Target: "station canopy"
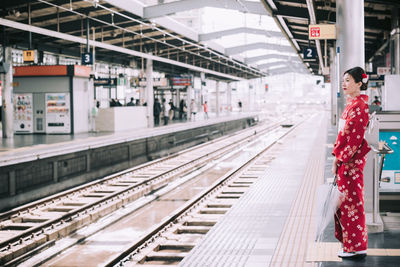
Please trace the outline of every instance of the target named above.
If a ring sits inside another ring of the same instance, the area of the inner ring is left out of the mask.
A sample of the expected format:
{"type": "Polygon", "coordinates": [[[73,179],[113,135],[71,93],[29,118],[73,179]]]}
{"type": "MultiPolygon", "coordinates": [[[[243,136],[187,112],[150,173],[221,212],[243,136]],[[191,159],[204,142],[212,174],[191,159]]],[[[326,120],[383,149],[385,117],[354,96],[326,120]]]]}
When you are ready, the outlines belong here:
{"type": "MultiPolygon", "coordinates": [[[[139,67],[145,64],[143,58],[152,58],[155,70],[167,73],[186,73],[190,71],[204,72],[219,79],[234,80],[247,79],[289,72],[310,72],[315,74],[320,73],[323,65],[323,54],[325,43],[320,41],[308,41],[308,26],[310,22],[334,24],[336,20],[336,10],[335,1],[291,0],[226,0],[222,1],[212,0],[171,0],[52,0],[15,0],[0,2],[0,24],[5,26],[5,35],[0,34],[3,44],[6,35],[8,44],[26,50],[29,46],[29,32],[32,33],[31,44],[33,48],[38,50],[79,57],[85,52],[86,37],[87,33],[86,28],[88,22],[90,43],[96,47],[96,60],[139,67]],[[193,10],[198,10],[206,7],[232,10],[248,16],[253,15],[274,20],[277,31],[271,30],[269,26],[253,27],[249,24],[211,32],[203,32],[180,23],[176,18],[184,16],[193,10]],[[247,36],[260,36],[264,38],[260,41],[248,41],[238,45],[226,45],[219,41],[227,36],[234,38],[243,34],[247,36]],[[303,62],[303,50],[310,46],[315,48],[318,53],[316,60],[311,62],[303,62]]],[[[391,9],[397,5],[397,1],[381,1],[365,0],[365,29],[366,59],[372,58],[387,41],[388,33],[391,29],[391,9]]],[[[334,40],[329,40],[326,46],[334,46],[334,40]]]]}
{"type": "MultiPolygon", "coordinates": [[[[310,71],[315,74],[320,74],[324,63],[323,59],[325,48],[325,41],[308,39],[308,24],[336,24],[336,0],[261,0],[264,4],[268,11],[276,20],[282,30],[290,41],[291,44],[297,51],[300,55],[305,48],[312,47],[318,52],[317,60],[308,62],[310,71]]],[[[400,2],[397,0],[364,0],[364,6],[365,54],[366,61],[379,60],[383,55],[382,51],[388,46],[390,37],[392,13],[392,9],[400,7],[400,2]]],[[[331,47],[335,47],[335,40],[327,40],[327,48],[331,47]]]]}

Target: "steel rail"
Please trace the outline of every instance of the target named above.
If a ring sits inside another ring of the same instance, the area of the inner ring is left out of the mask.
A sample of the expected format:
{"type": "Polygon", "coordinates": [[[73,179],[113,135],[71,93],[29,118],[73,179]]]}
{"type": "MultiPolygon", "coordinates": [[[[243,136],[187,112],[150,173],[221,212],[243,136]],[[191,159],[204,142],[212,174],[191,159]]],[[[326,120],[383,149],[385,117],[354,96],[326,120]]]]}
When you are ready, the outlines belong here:
{"type": "MultiPolygon", "coordinates": [[[[141,191],[146,191],[146,185],[151,186],[151,182],[167,174],[194,163],[194,162],[204,158],[211,160],[217,157],[234,146],[239,146],[234,142],[228,144],[221,148],[218,148],[216,151],[208,153],[184,163],[146,180],[104,197],[101,199],[91,203],[89,203],[71,211],[65,213],[56,218],[47,221],[23,231],[16,235],[0,242],[3,252],[5,247],[10,247],[14,243],[20,244],[25,241],[24,238],[34,237],[44,233],[47,230],[52,230],[54,227],[70,221],[74,219],[78,216],[85,215],[90,209],[94,209],[108,203],[107,201],[117,199],[122,195],[130,191],[143,189],[141,191]],[[216,154],[212,159],[211,157],[213,153],[216,154]]],[[[278,126],[275,124],[268,126],[258,133],[268,131],[278,126]]],[[[219,141],[222,142],[227,139],[237,137],[247,132],[245,130],[239,134],[231,136],[219,141]]],[[[124,174],[129,173],[129,170],[110,177],[116,179],[124,174]]],[[[252,138],[256,135],[250,134],[239,143],[247,142],[248,138],[252,138]]],[[[199,148],[200,147],[195,147],[179,154],[182,155],[199,148]]],[[[189,169],[189,170],[203,164],[201,162],[189,169]]],[[[97,184],[107,182],[104,177],[101,182],[97,182],[97,184]]],[[[201,149],[207,146],[207,142],[206,144],[200,146],[201,149]]],[[[81,188],[75,191],[81,191],[85,188],[81,188]]],[[[86,188],[90,187],[97,186],[92,184],[86,188]]],[[[170,158],[175,158],[178,156],[173,156],[170,158]]],[[[145,166],[150,166],[153,164],[148,164],[145,166]]],[[[60,200],[60,197],[56,198],[60,200]]],[[[160,163],[161,161],[156,162],[160,163]]]]}
{"type": "Polygon", "coordinates": [[[227,181],[245,169],[264,153],[267,151],[281,139],[285,137],[305,121],[303,121],[298,124],[292,127],[285,133],[248,160],[243,164],[235,169],[230,171],[213,184],[213,185],[201,192],[186,204],[182,207],[177,209],[174,214],[169,216],[160,223],[154,227],[143,237],[137,242],[124,251],[116,257],[108,262],[105,266],[107,267],[116,266],[123,266],[124,261],[128,261],[131,254],[142,246],[146,244],[150,239],[151,243],[159,233],[172,224],[177,221],[179,221],[180,217],[185,216],[188,211],[196,205],[213,192],[226,184],[227,181]]]}
{"type": "Polygon", "coordinates": [[[114,178],[117,178],[121,176],[131,172],[140,170],[151,166],[171,159],[192,151],[197,150],[202,147],[205,147],[215,143],[223,142],[225,140],[244,133],[249,129],[245,129],[232,134],[228,135],[209,141],[205,143],[194,146],[165,157],[150,161],[134,167],[112,174],[98,180],[93,181],[73,188],[30,203],[8,211],[0,213],[0,222],[11,218],[18,214],[23,214],[23,213],[40,207],[45,206],[55,200],[61,198],[70,194],[78,192],[87,188],[93,186],[109,181],[114,178]]]}

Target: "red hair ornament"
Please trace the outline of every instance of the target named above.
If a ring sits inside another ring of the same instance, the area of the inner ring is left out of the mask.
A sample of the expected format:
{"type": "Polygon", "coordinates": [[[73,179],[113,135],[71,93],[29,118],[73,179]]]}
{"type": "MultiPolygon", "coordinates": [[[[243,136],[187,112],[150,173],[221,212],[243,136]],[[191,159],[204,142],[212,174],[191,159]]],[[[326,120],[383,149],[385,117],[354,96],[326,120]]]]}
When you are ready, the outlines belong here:
{"type": "Polygon", "coordinates": [[[368,79],[368,77],[364,72],[362,75],[362,81],[363,83],[367,83],[368,79]]]}

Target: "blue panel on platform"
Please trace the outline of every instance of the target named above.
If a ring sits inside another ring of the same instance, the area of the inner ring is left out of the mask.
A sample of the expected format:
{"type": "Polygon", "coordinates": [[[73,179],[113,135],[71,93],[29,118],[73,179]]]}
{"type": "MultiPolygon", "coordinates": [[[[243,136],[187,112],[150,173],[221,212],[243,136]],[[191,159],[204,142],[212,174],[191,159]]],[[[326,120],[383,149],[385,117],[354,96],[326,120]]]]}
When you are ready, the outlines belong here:
{"type": "Polygon", "coordinates": [[[395,151],[391,154],[386,155],[383,170],[400,170],[400,132],[396,131],[397,132],[390,131],[392,132],[380,132],[379,136],[379,140],[383,140],[395,151]]]}

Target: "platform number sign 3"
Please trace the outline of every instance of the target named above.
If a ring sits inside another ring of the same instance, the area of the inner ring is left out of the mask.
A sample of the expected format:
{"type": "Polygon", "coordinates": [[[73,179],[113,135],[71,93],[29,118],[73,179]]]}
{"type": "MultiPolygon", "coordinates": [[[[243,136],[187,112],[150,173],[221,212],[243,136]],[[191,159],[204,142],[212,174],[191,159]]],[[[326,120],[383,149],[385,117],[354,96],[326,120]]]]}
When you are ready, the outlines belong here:
{"type": "Polygon", "coordinates": [[[304,61],[312,61],[316,59],[316,49],[312,47],[308,47],[303,49],[303,57],[304,61]]]}
{"type": "Polygon", "coordinates": [[[82,65],[92,65],[93,63],[93,58],[92,53],[83,53],[82,56],[82,65]]]}

